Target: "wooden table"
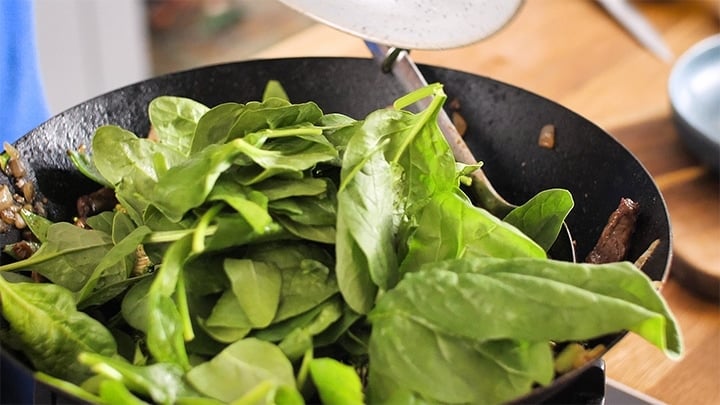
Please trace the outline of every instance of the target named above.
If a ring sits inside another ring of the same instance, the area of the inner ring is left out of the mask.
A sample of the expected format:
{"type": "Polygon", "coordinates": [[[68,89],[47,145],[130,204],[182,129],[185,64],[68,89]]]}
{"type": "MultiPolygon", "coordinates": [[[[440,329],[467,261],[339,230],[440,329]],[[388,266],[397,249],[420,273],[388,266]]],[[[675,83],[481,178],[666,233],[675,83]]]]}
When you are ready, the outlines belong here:
{"type": "MultiPolygon", "coordinates": [[[[668,360],[656,349],[633,335],[625,338],[605,356],[609,378],[671,404],[720,404],[720,307],[718,303],[720,268],[720,204],[718,176],[702,166],[686,151],[673,126],[666,84],[672,66],[657,59],[641,46],[594,2],[581,0],[527,0],[518,15],[499,33],[475,45],[446,51],[413,51],[415,61],[476,73],[513,84],[561,103],[607,130],[636,155],[655,179],[667,202],[674,235],[674,256],[670,278],[663,288],[663,293],[681,325],[686,348],[685,357],[679,361],[668,360]]],[[[720,4],[716,1],[685,0],[681,1],[648,1],[634,3],[660,32],[677,57],[699,40],[720,31],[720,4]]],[[[370,56],[360,40],[322,25],[315,25],[257,54],[253,58],[303,56],[370,56]]]]}

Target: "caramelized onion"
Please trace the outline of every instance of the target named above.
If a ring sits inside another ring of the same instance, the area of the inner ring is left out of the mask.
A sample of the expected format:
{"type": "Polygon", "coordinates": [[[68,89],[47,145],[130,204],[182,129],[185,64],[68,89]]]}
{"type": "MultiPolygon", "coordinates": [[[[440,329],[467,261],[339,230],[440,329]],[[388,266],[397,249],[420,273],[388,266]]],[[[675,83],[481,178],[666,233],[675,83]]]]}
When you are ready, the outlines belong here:
{"type": "Polygon", "coordinates": [[[3,184],[4,185],[0,185],[0,210],[5,210],[11,207],[15,202],[11,191],[7,186],[3,184]]]}

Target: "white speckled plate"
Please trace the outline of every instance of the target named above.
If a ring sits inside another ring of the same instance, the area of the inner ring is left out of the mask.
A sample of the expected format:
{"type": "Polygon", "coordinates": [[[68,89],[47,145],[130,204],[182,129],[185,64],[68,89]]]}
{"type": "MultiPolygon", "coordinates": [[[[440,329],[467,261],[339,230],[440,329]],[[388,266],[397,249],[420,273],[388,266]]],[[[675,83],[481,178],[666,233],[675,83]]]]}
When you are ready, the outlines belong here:
{"type": "Polygon", "coordinates": [[[372,42],[405,49],[447,49],[465,46],[483,39],[499,30],[513,17],[524,0],[279,0],[290,7],[322,23],[372,42]]]}

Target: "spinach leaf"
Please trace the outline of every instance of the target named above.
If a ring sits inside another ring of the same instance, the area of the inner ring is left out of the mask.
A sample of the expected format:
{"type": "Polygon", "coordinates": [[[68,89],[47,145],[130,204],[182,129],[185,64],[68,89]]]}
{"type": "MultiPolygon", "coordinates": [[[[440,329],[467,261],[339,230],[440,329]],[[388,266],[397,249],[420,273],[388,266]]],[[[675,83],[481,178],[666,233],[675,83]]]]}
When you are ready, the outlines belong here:
{"type": "Polygon", "coordinates": [[[473,206],[470,201],[454,192],[445,192],[433,196],[419,211],[416,218],[417,223],[407,241],[408,251],[402,262],[401,268],[403,273],[416,271],[422,264],[463,257],[545,257],[544,250],[514,227],[502,221],[483,209],[473,206]]]}
{"type": "Polygon", "coordinates": [[[317,244],[307,242],[290,241],[282,243],[269,243],[258,245],[248,251],[245,257],[250,260],[265,262],[273,265],[281,271],[282,281],[281,300],[273,323],[282,321],[303,313],[316,306],[338,292],[338,286],[334,274],[330,269],[334,267],[334,262],[328,251],[317,244]]]}
{"type": "Polygon", "coordinates": [[[194,367],[184,375],[187,381],[198,391],[210,397],[226,402],[231,402],[244,396],[261,384],[268,383],[274,388],[279,386],[294,387],[295,383],[292,366],[290,362],[276,345],[260,340],[248,337],[229,346],[211,360],[194,367]],[[226,382],[233,381],[232,385],[226,382]]]}
{"type": "Polygon", "coordinates": [[[270,98],[278,98],[289,102],[289,98],[281,83],[276,80],[269,80],[267,83],[262,96],[262,101],[266,101],[270,98]]]}
{"type": "Polygon", "coordinates": [[[39,242],[44,243],[47,239],[47,235],[49,227],[53,224],[53,222],[42,216],[34,213],[30,211],[23,208],[20,212],[24,222],[26,223],[28,227],[39,242]]]}
{"type": "Polygon", "coordinates": [[[272,342],[279,342],[286,336],[290,334],[293,330],[304,327],[309,324],[315,319],[325,306],[330,305],[329,301],[326,301],[301,314],[295,316],[275,323],[267,327],[253,332],[252,337],[272,342]]]}
{"type": "Polygon", "coordinates": [[[278,178],[271,178],[253,185],[253,188],[264,195],[270,201],[280,200],[291,197],[310,196],[318,196],[325,193],[328,188],[328,180],[320,178],[305,177],[293,180],[278,178]]]}
{"type": "Polygon", "coordinates": [[[194,222],[197,218],[191,217],[185,218],[177,222],[172,221],[155,207],[151,205],[146,208],[146,209],[141,218],[137,223],[146,225],[155,232],[171,231],[186,230],[192,228],[194,222]]]}
{"type": "Polygon", "coordinates": [[[152,276],[152,272],[123,279],[119,279],[111,282],[109,281],[103,282],[102,286],[97,286],[80,302],[78,302],[78,309],[86,310],[94,306],[103,305],[120,296],[127,290],[144,279],[148,279],[152,276]]]}
{"type": "Polygon", "coordinates": [[[194,134],[199,120],[209,109],[207,106],[194,100],[182,97],[166,96],[161,96],[152,100],[149,105],[148,110],[149,117],[152,127],[160,143],[172,147],[185,156],[189,155],[194,134]]]}
{"type": "MultiPolygon", "coordinates": [[[[182,313],[172,298],[176,294],[179,281],[183,274],[182,268],[191,251],[192,235],[188,235],[174,242],[168,249],[161,267],[154,278],[147,295],[147,348],[157,361],[175,364],[185,369],[189,369],[189,361],[184,344],[186,335],[191,337],[192,329],[189,320],[183,318],[182,313]]],[[[179,291],[183,295],[186,291],[179,291]]]]}
{"type": "Polygon", "coordinates": [[[393,230],[393,219],[394,199],[391,191],[394,178],[382,149],[388,144],[383,138],[384,133],[378,133],[374,127],[363,125],[357,130],[348,143],[344,156],[341,178],[341,184],[337,196],[338,201],[336,231],[336,272],[341,293],[352,309],[361,314],[367,313],[372,307],[379,288],[384,289],[390,288],[397,280],[397,257],[394,249],[393,230]]]}
{"type": "Polygon", "coordinates": [[[246,336],[253,329],[253,324],[235,295],[232,290],[227,290],[220,296],[207,319],[201,324],[208,334],[216,340],[223,343],[232,343],[246,336]]]}
{"type": "Polygon", "coordinates": [[[141,224],[143,214],[149,203],[146,195],[148,190],[152,190],[158,179],[158,174],[163,173],[169,168],[184,160],[185,156],[173,148],[145,139],[138,138],[135,134],[115,126],[104,126],[97,129],[92,141],[94,164],[105,179],[114,186],[117,199],[125,208],[136,223],[141,224]]]}
{"type": "Polygon", "coordinates": [[[342,337],[347,335],[352,326],[359,323],[364,317],[354,311],[344,302],[342,304],[342,313],[339,319],[313,338],[314,347],[322,347],[334,344],[342,337]]]}
{"type": "Polygon", "coordinates": [[[110,211],[105,211],[95,215],[87,218],[86,222],[90,228],[94,230],[99,231],[112,235],[113,231],[113,225],[115,220],[115,216],[119,214],[130,216],[125,213],[110,211]]]}
{"type": "Polygon", "coordinates": [[[46,283],[10,283],[0,276],[0,295],[2,315],[9,325],[8,329],[2,331],[1,339],[11,347],[24,353],[36,369],[77,384],[91,375],[90,370],[85,366],[77,362],[78,355],[83,352],[90,352],[110,356],[116,353],[116,343],[109,331],[98,321],[86,314],[77,310],[72,294],[66,289],[57,285],[46,283]]]}
{"type": "MultiPolygon", "coordinates": [[[[240,139],[234,140],[244,155],[255,164],[238,166],[235,173],[235,179],[242,184],[247,185],[255,184],[271,177],[280,175],[293,178],[303,178],[302,172],[312,168],[319,163],[331,161],[337,157],[337,151],[322,135],[320,130],[316,128],[295,128],[287,130],[293,135],[293,139],[279,140],[268,144],[267,148],[262,148],[240,139]]],[[[281,130],[267,130],[267,134],[281,130]]]]}
{"type": "Polygon", "coordinates": [[[541,246],[547,252],[554,243],[562,227],[563,222],[574,206],[572,195],[567,190],[561,189],[549,189],[540,192],[524,204],[512,210],[503,220],[515,226],[541,246]]]}
{"type": "MultiPolygon", "coordinates": [[[[119,281],[123,281],[130,277],[136,255],[137,248],[151,231],[149,228],[143,226],[135,229],[131,232],[114,246],[104,255],[76,295],[78,304],[80,304],[89,297],[97,285],[102,288],[104,284],[115,283],[119,281]],[[112,269],[116,272],[108,274],[112,269]]],[[[109,299],[114,297],[106,297],[109,299]]]]}
{"type": "Polygon", "coordinates": [[[336,231],[334,226],[330,225],[308,225],[296,222],[286,217],[278,216],[276,219],[282,226],[286,230],[291,234],[300,239],[317,242],[331,244],[336,241],[336,231]]]}
{"type": "MultiPolygon", "coordinates": [[[[558,307],[558,313],[568,313],[569,317],[583,318],[581,306],[587,305],[586,317],[597,319],[597,325],[590,321],[578,322],[566,319],[568,332],[572,337],[552,340],[582,340],[590,338],[590,335],[599,336],[615,331],[626,329],[634,332],[662,350],[670,358],[678,358],[683,349],[680,331],[672,313],[649,277],[629,262],[620,262],[598,265],[526,258],[518,258],[506,261],[488,259],[478,260],[482,265],[477,265],[471,261],[466,265],[449,262],[440,263],[439,266],[450,266],[456,271],[478,271],[508,283],[516,283],[519,288],[533,288],[532,283],[547,283],[549,287],[541,287],[548,297],[553,297],[553,302],[549,305],[558,307]],[[561,289],[563,294],[553,294],[553,289],[561,289]],[[581,294],[583,298],[573,299],[572,294],[581,294]],[[562,285],[557,284],[564,284],[571,287],[567,293],[562,285]],[[614,301],[613,305],[604,305],[605,300],[614,301]],[[612,312],[615,305],[622,308],[612,312]],[[573,338],[578,335],[585,335],[585,338],[573,338]],[[579,293],[576,289],[585,290],[579,293]]],[[[562,322],[556,316],[551,322],[562,322]]],[[[558,325],[558,330],[563,329],[558,325]]]]}
{"type": "Polygon", "coordinates": [[[92,353],[84,353],[79,356],[80,362],[107,378],[122,382],[129,390],[143,396],[152,398],[157,403],[174,403],[177,398],[181,396],[196,395],[195,391],[185,383],[183,378],[184,370],[175,364],[159,363],[146,366],[136,366],[119,359],[92,353]]]}
{"type": "Polygon", "coordinates": [[[230,130],[239,116],[243,113],[245,107],[241,104],[232,102],[217,105],[204,114],[199,120],[196,127],[190,151],[190,156],[202,150],[211,145],[226,143],[230,130]]]}
{"type": "Polygon", "coordinates": [[[263,232],[271,223],[272,219],[268,211],[268,198],[262,193],[254,190],[230,180],[225,179],[221,176],[218,180],[208,196],[206,201],[223,201],[237,211],[247,222],[252,227],[254,232],[263,232]]]}
{"type": "Polygon", "coordinates": [[[306,123],[313,123],[322,117],[322,112],[315,103],[292,104],[282,99],[273,97],[261,102],[250,102],[246,104],[230,103],[222,104],[213,108],[201,117],[197,126],[190,153],[195,153],[213,144],[222,144],[244,136],[250,133],[266,129],[281,128],[306,123]]]}
{"type": "Polygon", "coordinates": [[[232,165],[233,160],[243,152],[242,146],[245,142],[239,139],[232,143],[217,145],[212,145],[193,155],[188,159],[172,168],[162,177],[158,181],[150,190],[149,198],[153,205],[172,221],[176,222],[181,220],[185,213],[191,209],[199,206],[206,200],[219,176],[232,165]]]}
{"type": "MultiPolygon", "coordinates": [[[[105,256],[114,246],[109,235],[99,231],[83,229],[69,223],[59,222],[51,225],[47,230],[47,240],[32,256],[24,260],[10,263],[0,266],[0,271],[27,269],[31,268],[50,280],[54,283],[75,292],[83,288],[93,273],[99,259],[105,256]]],[[[124,267],[124,263],[115,263],[112,267],[120,267],[120,272],[124,267]]],[[[117,270],[110,270],[114,273],[117,270]]]]}
{"type": "Polygon", "coordinates": [[[389,138],[391,142],[386,152],[387,159],[399,164],[403,172],[403,181],[396,181],[395,188],[402,197],[403,210],[411,216],[435,194],[458,189],[456,163],[449,146],[437,124],[437,116],[446,98],[442,86],[435,84],[416,92],[411,93],[395,102],[394,106],[398,111],[393,112],[391,117],[376,117],[369,115],[365,121],[375,119],[375,124],[385,132],[392,134],[389,138]],[[401,110],[424,96],[431,96],[432,100],[427,108],[418,114],[414,114],[401,110]]]}
{"type": "Polygon", "coordinates": [[[148,329],[148,318],[149,314],[148,299],[148,293],[153,282],[153,278],[144,278],[129,288],[121,303],[121,313],[123,318],[130,326],[139,331],[146,333],[148,329]]]}
{"type": "Polygon", "coordinates": [[[166,167],[171,167],[184,160],[185,156],[173,148],[145,139],[139,138],[131,132],[116,126],[107,125],[97,129],[92,139],[93,161],[99,172],[110,184],[115,185],[132,179],[133,189],[139,192],[147,191],[158,179],[157,165],[159,156],[166,167]]]}
{"type": "Polygon", "coordinates": [[[324,301],[331,296],[338,292],[337,281],[328,267],[322,263],[311,259],[302,259],[299,263],[295,263],[293,267],[281,268],[282,282],[281,300],[275,317],[274,322],[280,321],[302,313],[324,301]]]}
{"type": "Polygon", "coordinates": [[[336,218],[336,208],[337,202],[334,193],[323,198],[311,197],[301,197],[287,198],[270,202],[268,207],[271,212],[278,215],[282,215],[295,222],[306,225],[319,225],[334,226],[336,218]]]}
{"type": "Polygon", "coordinates": [[[230,248],[249,244],[276,240],[291,239],[289,232],[274,221],[269,224],[261,231],[257,233],[244,217],[238,214],[219,214],[214,220],[216,227],[214,233],[206,238],[205,245],[205,252],[221,251],[230,248]]]}
{"type": "Polygon", "coordinates": [[[229,133],[229,140],[262,130],[289,127],[301,124],[313,124],[321,118],[323,114],[320,108],[313,102],[292,104],[285,100],[278,98],[270,98],[262,102],[252,101],[245,104],[242,112],[235,121],[229,133]]]}
{"type": "Polygon", "coordinates": [[[111,187],[114,185],[107,180],[106,180],[98,170],[94,163],[91,155],[83,150],[69,150],[68,155],[75,168],[86,177],[92,180],[98,184],[107,187],[111,187]]]}
{"type": "Polygon", "coordinates": [[[100,382],[98,391],[102,401],[98,402],[113,403],[122,403],[128,405],[143,405],[147,403],[134,395],[132,393],[125,385],[118,381],[109,379],[106,379],[100,382]]]}
{"type": "Polygon", "coordinates": [[[374,320],[369,351],[371,362],[368,391],[370,400],[374,403],[384,403],[395,395],[403,395],[402,391],[415,392],[432,403],[503,403],[527,392],[535,381],[546,384],[553,378],[552,353],[548,342],[538,343],[527,343],[508,341],[489,342],[481,344],[453,333],[444,333],[409,315],[394,313],[381,316],[374,320]]]}
{"type": "Polygon", "coordinates": [[[268,326],[275,317],[280,301],[282,278],[280,270],[270,264],[243,259],[237,259],[227,258],[224,263],[224,270],[230,281],[233,294],[254,328],[262,328],[268,326]]]}
{"type": "Polygon", "coordinates": [[[360,405],[364,404],[363,388],[359,377],[354,368],[331,358],[317,358],[310,361],[310,374],[317,389],[323,404],[330,405],[360,405]]]}
{"type": "MultiPolygon", "coordinates": [[[[115,211],[113,214],[110,232],[107,232],[112,236],[113,243],[118,244],[138,228],[138,227],[127,214],[121,211],[115,211]]],[[[152,230],[146,227],[148,233],[152,230]]]]}
{"type": "Polygon", "coordinates": [[[278,345],[280,349],[284,352],[289,359],[294,360],[300,359],[308,350],[312,350],[314,346],[313,338],[322,332],[341,317],[342,313],[340,302],[336,299],[331,299],[318,306],[319,310],[316,315],[305,324],[292,330],[285,335],[278,345]]]}
{"type": "Polygon", "coordinates": [[[681,351],[681,345],[675,325],[669,312],[657,295],[647,277],[630,263],[614,263],[602,266],[551,261],[546,259],[521,258],[517,259],[459,259],[429,264],[416,273],[407,274],[398,287],[383,296],[371,314],[370,320],[391,317],[409,317],[436,331],[482,342],[489,340],[512,339],[536,342],[559,341],[579,341],[625,330],[634,331],[673,357],[681,351]]]}

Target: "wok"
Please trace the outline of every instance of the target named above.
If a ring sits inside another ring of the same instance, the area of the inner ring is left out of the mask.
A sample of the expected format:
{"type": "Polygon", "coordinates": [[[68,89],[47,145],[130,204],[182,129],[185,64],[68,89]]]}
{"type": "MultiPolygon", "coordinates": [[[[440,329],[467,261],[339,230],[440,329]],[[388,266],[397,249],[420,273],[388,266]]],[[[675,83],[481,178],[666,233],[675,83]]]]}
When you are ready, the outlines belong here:
{"type": "MultiPolygon", "coordinates": [[[[671,236],[667,210],[662,196],[648,173],[635,157],[611,136],[589,121],[558,104],[514,86],[460,71],[424,65],[419,68],[430,82],[443,82],[449,100],[458,99],[462,115],[467,122],[466,141],[499,192],[510,201],[522,203],[541,190],[554,187],[566,188],[574,195],[575,207],[566,220],[577,245],[578,258],[582,260],[593,247],[610,214],[618,205],[620,198],[628,197],[640,203],[641,210],[627,260],[635,260],[656,238],[662,242],[642,270],[653,280],[663,280],[667,277],[671,253],[671,236]],[[538,147],[537,138],[541,128],[548,123],[556,126],[556,143],[554,149],[538,147]]],[[[341,58],[296,58],[292,59],[260,60],[210,66],[162,76],[138,83],[101,95],[57,115],[19,139],[15,145],[24,159],[37,190],[48,199],[48,214],[52,220],[67,220],[73,217],[76,197],[98,188],[74,169],[65,152],[89,143],[94,130],[102,124],[117,124],[138,134],[146,134],[149,129],[147,105],[155,96],[168,95],[190,97],[210,106],[229,101],[260,100],[266,81],[273,79],[281,81],[292,102],[315,101],[326,112],[340,112],[360,119],[372,111],[390,104],[404,92],[392,75],[383,74],[375,62],[369,59],[341,58]]],[[[580,369],[557,378],[550,386],[537,389],[517,402],[540,402],[573,383],[584,370],[580,369]]],[[[612,347],[623,335],[618,334],[601,338],[597,342],[612,347]]],[[[18,234],[9,233],[0,236],[2,244],[17,240],[18,234]]],[[[21,356],[3,350],[3,361],[15,361],[21,356]]]]}

